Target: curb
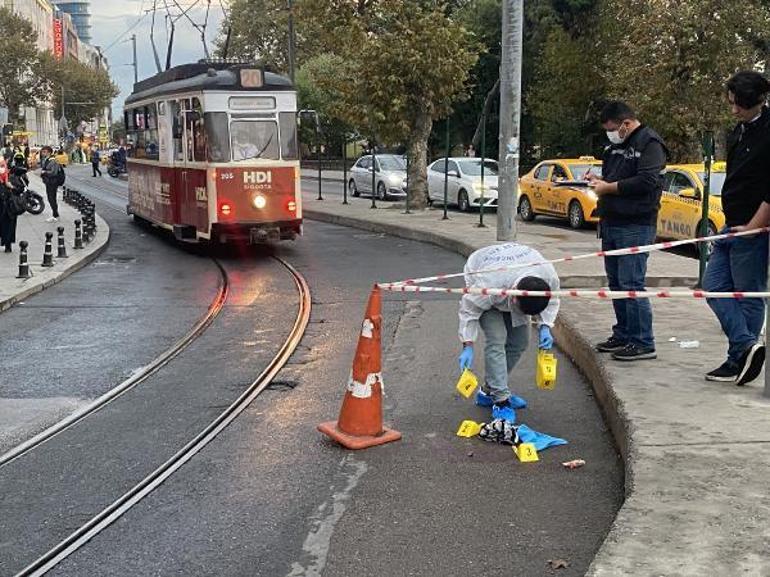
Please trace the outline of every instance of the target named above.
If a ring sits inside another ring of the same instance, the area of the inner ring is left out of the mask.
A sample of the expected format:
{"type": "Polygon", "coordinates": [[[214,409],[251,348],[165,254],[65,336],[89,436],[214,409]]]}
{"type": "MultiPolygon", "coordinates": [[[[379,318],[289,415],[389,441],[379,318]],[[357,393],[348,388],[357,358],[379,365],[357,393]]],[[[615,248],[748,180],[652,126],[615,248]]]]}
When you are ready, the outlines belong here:
{"type": "Polygon", "coordinates": [[[93,251],[82,258],[81,260],[69,267],[60,271],[58,275],[45,281],[31,286],[1,301],[0,302],[0,312],[7,310],[15,304],[56,284],[88,265],[98,258],[108,245],[111,237],[111,231],[105,220],[98,215],[95,215],[99,222],[99,227],[106,231],[106,237],[100,246],[96,247],[93,251]]]}

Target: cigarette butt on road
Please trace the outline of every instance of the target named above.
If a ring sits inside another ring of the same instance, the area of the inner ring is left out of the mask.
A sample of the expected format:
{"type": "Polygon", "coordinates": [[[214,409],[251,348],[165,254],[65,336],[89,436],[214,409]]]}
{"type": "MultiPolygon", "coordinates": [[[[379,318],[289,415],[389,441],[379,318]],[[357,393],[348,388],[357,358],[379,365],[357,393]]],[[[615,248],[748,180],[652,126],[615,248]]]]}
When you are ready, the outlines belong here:
{"type": "Polygon", "coordinates": [[[579,459],[569,461],[561,463],[565,468],[570,469],[576,469],[582,467],[586,464],[585,460],[579,459]]]}

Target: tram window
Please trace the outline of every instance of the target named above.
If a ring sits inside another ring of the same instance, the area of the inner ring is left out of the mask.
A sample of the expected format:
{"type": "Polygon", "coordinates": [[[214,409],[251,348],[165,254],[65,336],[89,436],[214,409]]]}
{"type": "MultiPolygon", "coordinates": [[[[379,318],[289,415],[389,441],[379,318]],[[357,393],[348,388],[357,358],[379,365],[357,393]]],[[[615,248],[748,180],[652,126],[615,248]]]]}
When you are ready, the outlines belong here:
{"type": "Polygon", "coordinates": [[[296,117],[295,112],[282,112],[279,114],[280,128],[280,133],[281,155],[284,160],[298,160],[297,134],[296,117]]]}
{"type": "Polygon", "coordinates": [[[145,154],[146,158],[156,160],[159,158],[158,126],[157,119],[157,111],[156,104],[154,103],[144,109],[145,111],[146,126],[145,133],[145,154]]]}
{"type": "Polygon", "coordinates": [[[135,108],[133,112],[135,137],[134,139],[133,156],[137,158],[146,158],[146,126],[145,107],[135,108]]]}
{"type": "Polygon", "coordinates": [[[223,112],[206,112],[204,116],[208,145],[208,159],[212,162],[228,162],[230,159],[230,148],[227,113],[223,112]]]}
{"type": "Polygon", "coordinates": [[[192,101],[193,105],[190,121],[192,126],[194,155],[194,160],[200,162],[207,162],[207,134],[205,128],[205,120],[199,99],[193,97],[192,101]]]}
{"type": "Polygon", "coordinates": [[[184,126],[184,122],[182,108],[182,102],[178,101],[171,101],[170,103],[172,118],[173,157],[175,161],[180,161],[184,160],[183,146],[184,126]]]}
{"type": "Polygon", "coordinates": [[[233,160],[245,160],[258,158],[274,160],[279,160],[279,149],[277,123],[269,121],[232,121],[231,126],[231,143],[233,160]]]}

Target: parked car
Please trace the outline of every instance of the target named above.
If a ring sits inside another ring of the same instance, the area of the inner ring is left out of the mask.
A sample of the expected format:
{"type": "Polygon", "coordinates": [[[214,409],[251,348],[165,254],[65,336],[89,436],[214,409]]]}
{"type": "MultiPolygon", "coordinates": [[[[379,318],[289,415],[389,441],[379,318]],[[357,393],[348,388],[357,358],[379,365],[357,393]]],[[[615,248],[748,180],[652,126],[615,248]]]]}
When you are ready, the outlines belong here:
{"type": "MultiPolygon", "coordinates": [[[[389,154],[375,154],[376,164],[375,189],[377,198],[381,200],[406,197],[406,160],[404,156],[389,154]]],[[[372,195],[372,155],[364,155],[358,159],[351,169],[348,184],[348,192],[353,196],[359,196],[363,194],[372,195]]]]}
{"type": "MultiPolygon", "coordinates": [[[[705,188],[705,168],[703,164],[667,165],[664,180],[664,185],[657,225],[657,237],[664,239],[683,239],[701,236],[698,226],[701,220],[703,192],[705,188]]],[[[709,190],[708,235],[714,235],[725,226],[725,216],[722,208],[721,193],[726,176],[726,166],[724,162],[713,163],[709,190]]]]}
{"type": "MultiPolygon", "coordinates": [[[[447,204],[456,204],[461,211],[468,211],[474,207],[478,208],[481,204],[482,194],[481,172],[482,158],[464,157],[451,157],[447,159],[443,158],[434,161],[428,168],[428,189],[429,201],[442,203],[444,198],[445,174],[447,183],[447,204]]],[[[498,162],[488,158],[483,160],[484,172],[484,184],[483,197],[484,207],[496,208],[498,197],[498,162]]]]}
{"type": "Polygon", "coordinates": [[[601,162],[591,156],[583,156],[575,159],[556,159],[542,161],[520,179],[518,211],[523,220],[532,222],[538,214],[566,218],[572,228],[578,229],[584,227],[586,223],[594,223],[598,222],[596,193],[585,185],[585,175],[589,172],[601,177],[601,162]]]}

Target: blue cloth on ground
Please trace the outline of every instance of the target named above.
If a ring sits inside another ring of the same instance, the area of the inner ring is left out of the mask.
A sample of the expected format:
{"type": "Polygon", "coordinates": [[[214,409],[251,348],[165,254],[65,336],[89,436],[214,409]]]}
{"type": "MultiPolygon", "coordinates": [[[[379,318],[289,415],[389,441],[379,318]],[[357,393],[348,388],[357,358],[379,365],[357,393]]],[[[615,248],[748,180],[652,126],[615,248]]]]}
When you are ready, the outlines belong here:
{"type": "Polygon", "coordinates": [[[517,427],[517,433],[521,442],[532,443],[538,451],[541,451],[548,448],[568,444],[566,440],[535,431],[524,424],[522,424],[517,427]]]}

